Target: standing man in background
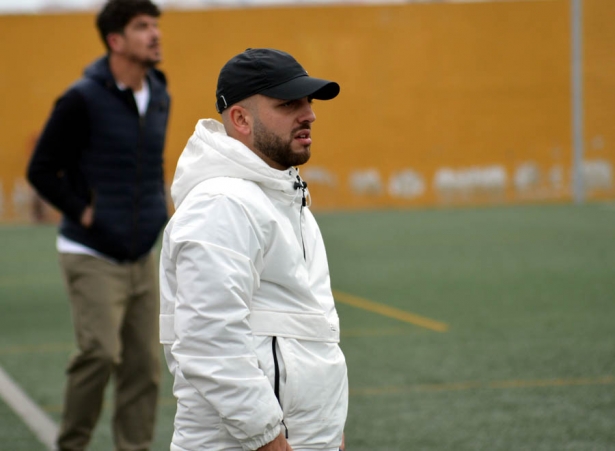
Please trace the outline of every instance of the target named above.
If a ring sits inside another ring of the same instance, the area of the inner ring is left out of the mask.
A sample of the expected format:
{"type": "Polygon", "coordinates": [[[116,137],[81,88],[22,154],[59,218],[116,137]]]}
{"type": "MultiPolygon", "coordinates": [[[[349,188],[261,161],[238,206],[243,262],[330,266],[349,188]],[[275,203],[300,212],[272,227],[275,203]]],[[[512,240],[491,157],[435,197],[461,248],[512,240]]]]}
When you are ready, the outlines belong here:
{"type": "Polygon", "coordinates": [[[347,413],[348,393],[346,361],[339,346],[340,330],[330,283],[329,270],[322,236],[307,201],[309,194],[296,166],[306,163],[311,156],[312,126],[316,118],[311,101],[334,99],[341,89],[337,83],[308,76],[304,68],[289,54],[275,49],[249,49],[228,61],[219,74],[216,99],[222,122],[210,118],[199,121],[178,162],[171,191],[177,209],[165,230],[161,258],[161,337],[169,370],[174,376],[174,393],[178,403],[171,451],[337,451],[344,448],[343,432],[347,413]]]}
{"type": "Polygon", "coordinates": [[[58,99],[38,142],[28,168],[28,179],[40,195],[62,212],[63,216],[57,239],[57,248],[70,300],[78,352],[69,364],[61,428],[57,443],[60,451],[85,450],[101,411],[105,388],[111,376],[115,379],[113,433],[116,451],[139,451],[149,449],[153,438],[160,374],[158,334],[159,295],[156,257],[152,249],[167,218],[163,172],[163,153],[170,102],[163,73],[153,68],[161,61],[160,32],[158,26],[159,8],[149,0],[109,0],[98,14],[96,24],[108,53],[87,67],[83,76],[58,99]]]}

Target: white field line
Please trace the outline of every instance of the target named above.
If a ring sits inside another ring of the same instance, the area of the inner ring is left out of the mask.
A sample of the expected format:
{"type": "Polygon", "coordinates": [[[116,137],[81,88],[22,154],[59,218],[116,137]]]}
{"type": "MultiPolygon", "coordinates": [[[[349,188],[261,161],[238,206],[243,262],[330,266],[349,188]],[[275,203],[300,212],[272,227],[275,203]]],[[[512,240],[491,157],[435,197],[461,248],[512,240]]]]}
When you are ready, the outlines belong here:
{"type": "Polygon", "coordinates": [[[53,450],[55,445],[54,443],[58,432],[58,427],[50,418],[10,377],[0,365],[0,396],[8,405],[22,420],[30,429],[44,446],[49,450],[53,450]]]}

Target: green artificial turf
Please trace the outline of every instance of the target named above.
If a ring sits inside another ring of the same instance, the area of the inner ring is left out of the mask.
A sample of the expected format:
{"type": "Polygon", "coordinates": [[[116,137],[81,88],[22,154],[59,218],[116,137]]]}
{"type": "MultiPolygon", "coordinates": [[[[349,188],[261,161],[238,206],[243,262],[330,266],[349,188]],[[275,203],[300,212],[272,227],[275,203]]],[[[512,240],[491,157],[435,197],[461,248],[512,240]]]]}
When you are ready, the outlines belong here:
{"type": "MultiPolygon", "coordinates": [[[[466,450],[615,450],[615,248],[615,209],[607,204],[544,205],[469,209],[417,210],[316,214],[327,246],[333,288],[341,293],[416,314],[448,325],[447,332],[436,332],[402,320],[352,306],[337,299],[342,328],[342,346],[348,362],[351,397],[346,431],[348,451],[466,450]]],[[[56,260],[54,227],[48,226],[0,226],[0,364],[54,420],[59,422],[65,367],[73,347],[69,309],[56,260]]],[[[0,449],[36,451],[34,435],[0,402],[0,449]]],[[[165,368],[154,451],[169,449],[174,409],[169,378],[165,368]]],[[[109,423],[110,395],[91,448],[95,451],[112,450],[109,423]]]]}

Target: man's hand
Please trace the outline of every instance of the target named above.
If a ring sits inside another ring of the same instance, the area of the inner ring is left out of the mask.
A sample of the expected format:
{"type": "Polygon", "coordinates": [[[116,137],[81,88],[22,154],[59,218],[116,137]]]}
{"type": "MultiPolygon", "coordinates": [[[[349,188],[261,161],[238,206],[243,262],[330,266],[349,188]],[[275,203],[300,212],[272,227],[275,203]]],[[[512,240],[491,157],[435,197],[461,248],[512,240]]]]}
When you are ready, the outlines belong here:
{"type": "Polygon", "coordinates": [[[342,442],[339,449],[341,450],[339,451],[345,451],[346,447],[345,449],[345,435],[343,432],[342,441],[342,442]]]}
{"type": "Polygon", "coordinates": [[[93,209],[91,206],[87,206],[84,210],[82,214],[80,219],[81,225],[82,225],[86,228],[88,228],[92,225],[93,219],[93,209]]]}
{"type": "Polygon", "coordinates": [[[257,449],[257,451],[293,451],[291,446],[288,443],[286,439],[282,433],[271,442],[257,449]]]}

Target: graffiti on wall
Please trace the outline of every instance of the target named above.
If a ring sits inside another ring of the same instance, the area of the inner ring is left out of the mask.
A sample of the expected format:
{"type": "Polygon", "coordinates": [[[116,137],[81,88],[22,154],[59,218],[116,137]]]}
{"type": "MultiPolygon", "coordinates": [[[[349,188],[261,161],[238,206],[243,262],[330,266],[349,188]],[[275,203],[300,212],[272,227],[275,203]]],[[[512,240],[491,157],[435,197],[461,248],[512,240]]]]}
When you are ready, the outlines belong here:
{"type": "MultiPolygon", "coordinates": [[[[572,170],[565,170],[563,165],[557,164],[544,168],[534,161],[527,160],[511,168],[499,164],[456,168],[445,166],[437,169],[431,177],[416,168],[402,168],[389,174],[376,167],[371,167],[351,170],[346,181],[342,180],[335,170],[320,166],[305,167],[301,174],[311,187],[318,186],[324,192],[334,192],[345,186],[352,196],[376,199],[386,197],[405,201],[421,200],[431,191],[436,197],[438,203],[446,205],[467,204],[476,202],[497,204],[512,200],[539,200],[569,197],[573,175],[572,170]]],[[[611,161],[600,159],[588,159],[583,162],[582,173],[584,186],[589,194],[604,192],[610,192],[615,188],[611,161]]]]}

